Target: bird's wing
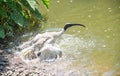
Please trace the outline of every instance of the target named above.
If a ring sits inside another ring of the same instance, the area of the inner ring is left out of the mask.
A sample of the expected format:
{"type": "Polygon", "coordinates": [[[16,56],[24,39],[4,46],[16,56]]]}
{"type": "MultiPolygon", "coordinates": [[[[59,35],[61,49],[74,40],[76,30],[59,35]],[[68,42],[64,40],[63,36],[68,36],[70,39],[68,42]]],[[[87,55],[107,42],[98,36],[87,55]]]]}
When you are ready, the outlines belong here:
{"type": "Polygon", "coordinates": [[[37,39],[37,40],[34,44],[36,49],[37,48],[40,50],[44,45],[50,38],[48,37],[39,37],[41,38],[37,39]]]}

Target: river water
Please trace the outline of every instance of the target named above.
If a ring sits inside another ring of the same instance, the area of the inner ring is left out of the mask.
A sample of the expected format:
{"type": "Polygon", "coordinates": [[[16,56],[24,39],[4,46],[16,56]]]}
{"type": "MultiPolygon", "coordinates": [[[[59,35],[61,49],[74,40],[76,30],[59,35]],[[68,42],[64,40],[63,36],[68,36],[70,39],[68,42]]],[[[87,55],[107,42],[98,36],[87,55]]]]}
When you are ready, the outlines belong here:
{"type": "MultiPolygon", "coordinates": [[[[47,14],[48,19],[46,23],[43,23],[43,26],[45,26],[45,30],[48,29],[48,31],[52,30],[48,28],[60,28],[64,27],[65,23],[79,23],[83,24],[87,27],[86,28],[75,26],[77,27],[72,27],[67,30],[57,41],[56,43],[62,50],[63,54],[62,58],[50,63],[45,64],[49,66],[47,68],[49,72],[56,72],[56,76],[120,76],[120,33],[119,35],[120,29],[120,0],[51,0],[49,6],[49,10],[48,8],[47,12],[45,8],[39,10],[42,11],[47,14]],[[52,69],[50,68],[54,68],[54,70],[52,69]]],[[[32,33],[28,33],[22,36],[24,42],[25,40],[24,39],[32,37],[32,33]]]]}
{"type": "Polygon", "coordinates": [[[63,58],[65,58],[65,61],[62,63],[69,63],[66,67],[68,68],[66,69],[72,72],[73,70],[73,75],[71,74],[70,76],[115,76],[119,76],[120,74],[120,28],[120,0],[51,0],[49,6],[49,10],[45,13],[47,13],[48,19],[47,23],[43,24],[48,28],[61,28],[63,27],[65,23],[80,23],[86,25],[87,28],[79,27],[72,27],[67,30],[63,36],[59,39],[57,43],[62,49],[64,54],[63,53],[63,58]],[[84,71],[85,72],[81,72],[82,68],[84,71]],[[74,75],[74,70],[76,70],[75,74],[74,75]]]}

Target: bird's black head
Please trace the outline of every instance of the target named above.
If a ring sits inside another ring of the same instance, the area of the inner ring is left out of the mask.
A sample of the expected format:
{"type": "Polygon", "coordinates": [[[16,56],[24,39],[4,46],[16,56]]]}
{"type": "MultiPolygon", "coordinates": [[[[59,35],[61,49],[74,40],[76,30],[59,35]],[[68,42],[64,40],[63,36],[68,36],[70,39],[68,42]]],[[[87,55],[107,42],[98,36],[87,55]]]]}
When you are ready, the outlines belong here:
{"type": "Polygon", "coordinates": [[[65,32],[69,27],[74,26],[78,26],[87,27],[85,25],[81,24],[72,24],[68,23],[70,24],[65,24],[64,28],[65,32]]]}

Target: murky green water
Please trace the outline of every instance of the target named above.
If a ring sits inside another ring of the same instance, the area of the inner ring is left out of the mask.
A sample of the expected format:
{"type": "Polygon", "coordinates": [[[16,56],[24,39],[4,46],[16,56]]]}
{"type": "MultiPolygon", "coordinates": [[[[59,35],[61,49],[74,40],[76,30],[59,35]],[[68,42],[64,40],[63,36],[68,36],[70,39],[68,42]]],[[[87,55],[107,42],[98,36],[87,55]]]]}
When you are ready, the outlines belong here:
{"type": "Polygon", "coordinates": [[[65,33],[57,42],[63,50],[64,54],[63,55],[65,59],[65,62],[62,63],[64,63],[68,61],[70,63],[67,65],[67,69],[71,70],[75,70],[76,69],[78,71],[82,70],[84,67],[84,71],[86,68],[86,72],[80,73],[78,73],[78,72],[70,76],[82,75],[81,76],[119,76],[120,74],[120,28],[120,0],[51,0],[50,2],[49,9],[47,12],[48,17],[48,21],[45,25],[48,27],[46,28],[61,28],[65,25],[64,24],[69,22],[72,23],[79,23],[83,24],[87,26],[87,28],[77,27],[73,27],[66,31],[66,35],[65,33]]]}
{"type": "MultiPolygon", "coordinates": [[[[37,65],[40,67],[44,67],[46,66],[48,72],[52,73],[56,73],[56,76],[120,76],[120,33],[119,35],[120,29],[120,0],[51,0],[50,2],[49,9],[47,12],[46,9],[40,9],[42,12],[47,14],[48,20],[47,22],[42,24],[45,26],[45,29],[52,28],[61,28],[63,27],[65,23],[80,23],[86,25],[86,28],[80,27],[72,27],[67,30],[64,35],[61,36],[57,41],[57,45],[62,49],[63,55],[61,59],[59,61],[59,59],[54,62],[48,63],[47,64],[41,63],[41,66],[37,65]]],[[[34,36],[33,34],[39,33],[39,29],[34,32],[27,33],[20,38],[23,42],[34,36]]]]}

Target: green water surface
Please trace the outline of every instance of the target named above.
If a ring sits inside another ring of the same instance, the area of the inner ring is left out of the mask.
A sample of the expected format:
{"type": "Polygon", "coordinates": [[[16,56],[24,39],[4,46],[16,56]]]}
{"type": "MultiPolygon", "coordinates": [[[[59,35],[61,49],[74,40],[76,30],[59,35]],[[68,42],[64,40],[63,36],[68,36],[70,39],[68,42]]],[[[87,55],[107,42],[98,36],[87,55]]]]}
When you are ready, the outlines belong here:
{"type": "Polygon", "coordinates": [[[50,3],[48,11],[46,12],[48,16],[48,20],[46,24],[44,25],[47,25],[47,28],[61,28],[63,27],[65,23],[80,23],[86,25],[86,28],[80,27],[72,27],[66,31],[64,35],[62,37],[58,42],[60,46],[63,49],[66,56],[65,58],[69,60],[71,59],[71,64],[67,67],[70,69],[74,68],[79,70],[81,66],[86,68],[86,67],[90,69],[96,71],[95,73],[89,76],[102,76],[100,75],[106,76],[105,73],[111,73],[111,71],[113,72],[110,76],[120,76],[120,0],[50,0],[50,3]]]}

